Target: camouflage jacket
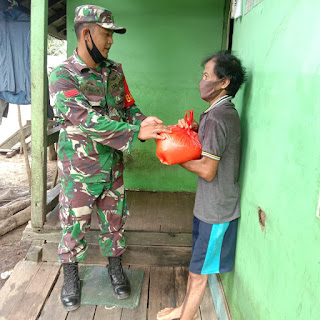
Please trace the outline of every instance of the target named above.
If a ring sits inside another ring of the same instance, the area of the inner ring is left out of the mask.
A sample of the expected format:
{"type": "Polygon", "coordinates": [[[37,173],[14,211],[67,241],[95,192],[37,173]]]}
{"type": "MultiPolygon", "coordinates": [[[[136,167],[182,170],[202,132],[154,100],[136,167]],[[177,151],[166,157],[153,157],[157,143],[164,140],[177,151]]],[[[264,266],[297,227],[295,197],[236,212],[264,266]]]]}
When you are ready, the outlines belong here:
{"type": "Polygon", "coordinates": [[[123,152],[130,152],[140,130],[140,124],[145,117],[136,106],[127,86],[121,65],[107,58],[97,69],[90,68],[78,57],[76,49],[73,55],[52,71],[49,82],[50,94],[55,106],[54,110],[59,119],[61,129],[59,138],[58,159],[59,176],[75,182],[89,183],[115,181],[123,172],[123,152]]]}

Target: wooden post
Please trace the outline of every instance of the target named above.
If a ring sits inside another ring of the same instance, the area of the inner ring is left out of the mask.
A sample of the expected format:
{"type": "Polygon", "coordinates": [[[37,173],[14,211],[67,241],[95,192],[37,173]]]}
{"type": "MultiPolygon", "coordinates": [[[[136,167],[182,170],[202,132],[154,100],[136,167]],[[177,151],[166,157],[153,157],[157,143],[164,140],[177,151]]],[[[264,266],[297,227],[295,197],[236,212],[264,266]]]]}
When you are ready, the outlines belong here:
{"type": "Polygon", "coordinates": [[[20,131],[21,148],[22,148],[25,160],[25,165],[28,179],[28,183],[30,192],[31,192],[31,172],[28,154],[28,150],[26,142],[22,123],[21,114],[21,110],[20,105],[17,105],[18,109],[18,119],[20,131]]]}
{"type": "Polygon", "coordinates": [[[230,23],[231,11],[231,2],[230,0],[226,0],[225,2],[224,15],[224,20],[222,33],[222,37],[221,50],[227,50],[232,48],[228,48],[229,42],[230,23]]]}
{"type": "Polygon", "coordinates": [[[47,165],[47,87],[48,83],[47,78],[47,46],[48,12],[48,0],[32,0],[31,3],[31,99],[32,111],[31,115],[32,119],[32,179],[31,202],[31,223],[33,228],[41,228],[45,222],[46,210],[47,165]]]}

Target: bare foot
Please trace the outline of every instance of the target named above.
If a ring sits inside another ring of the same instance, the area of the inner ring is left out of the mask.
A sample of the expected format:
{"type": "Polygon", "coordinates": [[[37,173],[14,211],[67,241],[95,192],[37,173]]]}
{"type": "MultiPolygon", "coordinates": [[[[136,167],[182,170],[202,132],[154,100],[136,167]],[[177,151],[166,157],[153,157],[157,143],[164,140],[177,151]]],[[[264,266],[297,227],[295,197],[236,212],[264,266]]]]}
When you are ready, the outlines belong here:
{"type": "MultiPolygon", "coordinates": [[[[182,311],[182,307],[178,307],[180,308],[166,308],[158,312],[157,316],[157,320],[169,320],[180,319],[182,311]]],[[[194,317],[194,319],[196,319],[198,315],[197,313],[194,317]]]]}
{"type": "Polygon", "coordinates": [[[181,315],[182,310],[181,306],[180,308],[166,308],[158,312],[157,316],[157,320],[170,320],[179,319],[181,315]]]}

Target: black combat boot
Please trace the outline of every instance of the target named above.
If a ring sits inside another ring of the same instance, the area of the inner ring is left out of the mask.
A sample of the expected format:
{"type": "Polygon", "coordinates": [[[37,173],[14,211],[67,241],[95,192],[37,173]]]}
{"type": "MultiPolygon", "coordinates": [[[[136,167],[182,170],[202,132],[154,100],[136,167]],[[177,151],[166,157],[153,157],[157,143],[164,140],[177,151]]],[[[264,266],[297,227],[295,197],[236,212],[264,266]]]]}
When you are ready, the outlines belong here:
{"type": "Polygon", "coordinates": [[[76,310],[80,305],[80,298],[81,294],[80,285],[80,280],[78,274],[78,263],[63,263],[64,278],[64,282],[63,286],[61,290],[61,301],[63,305],[66,310],[71,311],[76,310]]]}
{"type": "Polygon", "coordinates": [[[114,292],[118,299],[125,299],[129,297],[131,292],[130,282],[129,281],[127,277],[123,271],[121,262],[121,258],[120,256],[118,257],[108,257],[109,261],[108,274],[109,274],[114,292]]]}

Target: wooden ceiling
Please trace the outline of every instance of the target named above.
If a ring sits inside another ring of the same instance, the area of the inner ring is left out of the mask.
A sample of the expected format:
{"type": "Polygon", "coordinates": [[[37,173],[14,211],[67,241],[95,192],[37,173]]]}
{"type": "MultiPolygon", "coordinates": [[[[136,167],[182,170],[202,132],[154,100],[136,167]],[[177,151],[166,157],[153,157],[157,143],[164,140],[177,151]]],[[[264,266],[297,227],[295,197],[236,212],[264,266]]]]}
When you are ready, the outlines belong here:
{"type": "MultiPolygon", "coordinates": [[[[66,40],[66,35],[67,31],[66,26],[66,0],[48,0],[48,33],[56,38],[66,40]]],[[[31,0],[23,0],[19,2],[19,9],[29,14],[30,14],[30,8],[31,0]]]]}

